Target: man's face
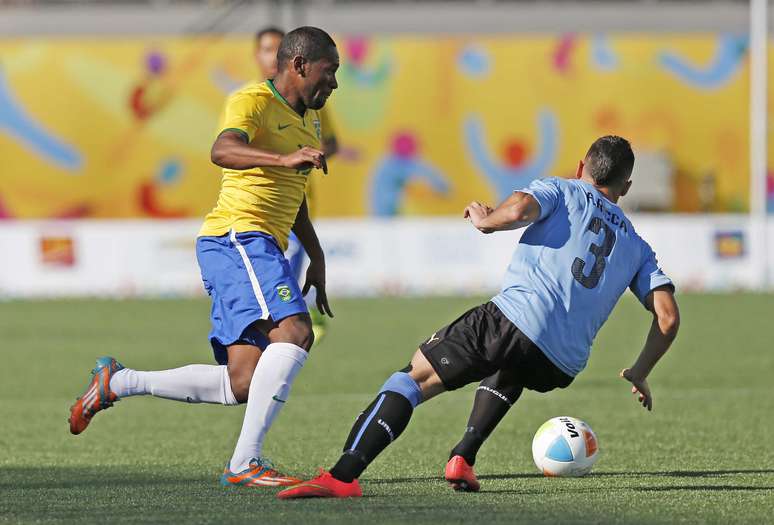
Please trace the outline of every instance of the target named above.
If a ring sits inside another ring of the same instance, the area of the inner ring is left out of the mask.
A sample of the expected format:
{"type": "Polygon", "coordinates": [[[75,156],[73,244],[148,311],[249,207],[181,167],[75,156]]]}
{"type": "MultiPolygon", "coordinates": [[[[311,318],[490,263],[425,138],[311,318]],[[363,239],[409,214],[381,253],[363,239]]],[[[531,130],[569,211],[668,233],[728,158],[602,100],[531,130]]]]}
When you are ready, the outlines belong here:
{"type": "Polygon", "coordinates": [[[255,57],[256,63],[263,78],[267,79],[274,78],[277,73],[277,54],[282,38],[279,34],[273,33],[266,33],[256,43],[255,57]]]}
{"type": "Polygon", "coordinates": [[[308,108],[317,110],[322,108],[330,95],[338,86],[335,76],[339,66],[339,58],[338,53],[335,47],[331,47],[324,57],[314,62],[305,63],[305,69],[306,73],[301,82],[301,91],[302,99],[308,108]]]}

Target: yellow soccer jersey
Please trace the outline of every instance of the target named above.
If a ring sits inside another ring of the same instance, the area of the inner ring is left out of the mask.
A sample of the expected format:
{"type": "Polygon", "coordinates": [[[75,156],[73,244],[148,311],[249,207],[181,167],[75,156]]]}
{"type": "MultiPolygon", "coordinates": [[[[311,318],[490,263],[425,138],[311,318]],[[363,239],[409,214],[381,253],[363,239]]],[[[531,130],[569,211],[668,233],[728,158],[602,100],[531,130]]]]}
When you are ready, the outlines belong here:
{"type": "MultiPolygon", "coordinates": [[[[223,169],[221,188],[216,207],[206,216],[199,236],[219,236],[227,233],[232,229],[237,232],[258,231],[272,235],[284,251],[287,247],[288,236],[304,196],[310,170],[300,170],[278,167],[264,167],[245,170],[223,169]]],[[[321,148],[321,128],[319,112],[308,109],[303,116],[296,113],[276,90],[271,80],[249,84],[233,93],[227,100],[220,131],[232,130],[243,134],[250,145],[258,149],[280,154],[288,154],[304,146],[321,148]]]]}
{"type": "Polygon", "coordinates": [[[321,136],[323,141],[330,139],[335,137],[335,130],[330,112],[329,110],[330,106],[330,100],[325,106],[318,111],[321,124],[321,136]]]}
{"type": "MultiPolygon", "coordinates": [[[[324,143],[325,141],[335,137],[335,130],[330,113],[330,101],[328,101],[324,107],[319,110],[319,118],[321,125],[321,142],[324,143]]],[[[306,190],[307,202],[309,210],[310,216],[314,216],[317,210],[317,198],[318,194],[315,187],[319,184],[319,178],[323,176],[322,172],[318,173],[314,172],[310,175],[306,190]]]]}

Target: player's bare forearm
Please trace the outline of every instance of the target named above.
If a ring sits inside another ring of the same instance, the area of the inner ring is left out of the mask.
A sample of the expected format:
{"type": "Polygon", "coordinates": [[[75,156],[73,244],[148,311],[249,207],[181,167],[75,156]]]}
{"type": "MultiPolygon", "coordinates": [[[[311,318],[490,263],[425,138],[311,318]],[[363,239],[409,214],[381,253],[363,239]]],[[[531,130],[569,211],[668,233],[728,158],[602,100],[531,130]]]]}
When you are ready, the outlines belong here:
{"type": "Polygon", "coordinates": [[[653,314],[653,321],[643,349],[635,363],[630,369],[635,377],[646,378],[650,373],[656,364],[667,351],[676,337],[679,327],[679,310],[671,288],[664,287],[655,289],[651,294],[652,298],[648,300],[653,314]]]}
{"type": "Polygon", "coordinates": [[[302,292],[304,297],[313,285],[316,289],[316,305],[321,314],[334,317],[327,298],[326,285],[326,272],[324,254],[309,216],[306,198],[304,198],[292,228],[310,258],[310,264],[307,270],[305,283],[302,292]]]}
{"type": "Polygon", "coordinates": [[[643,349],[634,364],[630,369],[632,373],[633,377],[647,378],[650,373],[657,363],[666,352],[674,339],[673,335],[663,330],[660,325],[658,319],[654,318],[643,349]]]}
{"type": "Polygon", "coordinates": [[[312,261],[324,260],[324,254],[315,230],[310,218],[306,198],[304,198],[297,214],[295,222],[292,228],[293,232],[295,233],[304,249],[312,261]]]}
{"type": "Polygon", "coordinates": [[[251,147],[245,142],[245,138],[239,133],[231,131],[225,131],[219,135],[212,147],[211,152],[211,161],[215,164],[223,168],[238,170],[244,170],[262,166],[269,167],[277,167],[282,166],[282,155],[261,150],[251,147]]]}
{"type": "Polygon", "coordinates": [[[309,147],[304,147],[290,154],[284,155],[255,148],[248,144],[244,135],[236,131],[224,131],[217,138],[211,149],[211,161],[219,167],[236,170],[246,170],[259,167],[282,167],[300,169],[314,168],[323,169],[327,174],[327,165],[322,151],[309,147]]]}
{"type": "Polygon", "coordinates": [[[653,314],[653,321],[643,349],[631,368],[624,369],[621,373],[622,377],[632,383],[632,393],[637,394],[644,407],[651,411],[653,402],[651,393],[647,378],[655,366],[668,350],[677,335],[680,322],[679,310],[671,287],[664,286],[656,289],[646,298],[646,305],[653,314]]]}
{"type": "Polygon", "coordinates": [[[531,195],[521,192],[515,192],[510,196],[494,210],[477,202],[471,203],[465,210],[465,217],[470,219],[475,227],[484,233],[517,229],[530,225],[540,217],[540,205],[531,195]]]}

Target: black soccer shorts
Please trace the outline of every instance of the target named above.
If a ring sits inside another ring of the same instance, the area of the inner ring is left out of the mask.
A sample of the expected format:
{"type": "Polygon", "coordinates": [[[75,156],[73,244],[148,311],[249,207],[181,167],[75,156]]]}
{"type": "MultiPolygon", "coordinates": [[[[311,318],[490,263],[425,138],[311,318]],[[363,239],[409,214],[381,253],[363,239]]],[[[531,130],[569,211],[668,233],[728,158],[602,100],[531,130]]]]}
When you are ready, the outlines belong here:
{"type": "Polygon", "coordinates": [[[540,349],[507,318],[494,303],[489,302],[471,309],[450,324],[435,333],[420,345],[420,349],[441,379],[447,390],[454,390],[471,383],[479,381],[501,370],[506,371],[508,376],[513,378],[514,385],[540,392],[547,392],[554,389],[566,387],[575,379],[562,371],[551,362],[540,349]]]}

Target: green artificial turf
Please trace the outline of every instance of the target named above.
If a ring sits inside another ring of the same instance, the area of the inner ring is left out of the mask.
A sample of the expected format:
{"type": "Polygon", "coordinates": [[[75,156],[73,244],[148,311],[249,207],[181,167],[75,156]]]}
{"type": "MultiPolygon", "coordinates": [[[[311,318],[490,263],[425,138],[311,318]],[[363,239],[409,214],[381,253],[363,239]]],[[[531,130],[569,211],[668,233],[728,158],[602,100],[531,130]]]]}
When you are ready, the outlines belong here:
{"type": "MultiPolygon", "coordinates": [[[[153,398],[129,398],[97,416],[83,436],[70,436],[66,421],[69,405],[85,386],[96,356],[111,354],[130,367],[149,370],[212,361],[207,340],[208,304],[205,300],[0,302],[0,522],[199,523],[511,523],[609,522],[624,523],[762,523],[774,521],[774,400],[771,389],[774,366],[774,299],[773,295],[682,295],[682,329],[674,348],[653,374],[654,410],[651,414],[639,407],[616,374],[636,357],[651,319],[633,300],[624,299],[596,341],[589,366],[568,389],[547,394],[525,393],[481,451],[476,467],[482,481],[482,493],[461,495],[450,490],[441,477],[449,450],[463,432],[473,393],[472,387],[444,395],[418,408],[408,429],[361,477],[364,499],[277,501],[272,490],[221,488],[217,481],[239,432],[243,408],[184,404],[153,398]],[[601,456],[591,476],[580,479],[543,479],[531,461],[531,437],[542,422],[556,415],[570,415],[586,420],[598,434],[601,456]]],[[[419,342],[477,301],[463,298],[337,300],[329,337],[314,350],[267,442],[267,454],[290,473],[310,475],[334,462],[353,421],[391,372],[404,366],[419,342]]]]}

